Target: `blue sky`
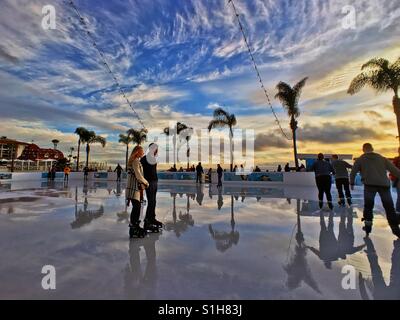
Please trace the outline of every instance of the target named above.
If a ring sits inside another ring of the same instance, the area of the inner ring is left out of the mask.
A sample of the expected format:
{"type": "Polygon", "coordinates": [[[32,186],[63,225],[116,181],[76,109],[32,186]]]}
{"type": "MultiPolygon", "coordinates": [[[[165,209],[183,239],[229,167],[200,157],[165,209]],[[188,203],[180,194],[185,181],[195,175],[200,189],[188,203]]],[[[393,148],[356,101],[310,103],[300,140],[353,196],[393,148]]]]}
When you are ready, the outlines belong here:
{"type": "MultiPolygon", "coordinates": [[[[237,116],[239,128],[255,129],[257,135],[256,148],[258,162],[264,164],[281,162],[291,157],[290,144],[279,133],[258,84],[232,10],[226,1],[208,0],[97,1],[75,0],[76,4],[86,19],[98,43],[150,131],[155,136],[171,121],[183,121],[196,128],[206,128],[215,107],[222,106],[237,116]]],[[[355,96],[346,95],[346,90],[352,78],[357,74],[362,63],[375,56],[383,56],[393,61],[399,57],[400,8],[397,0],[329,0],[290,1],[286,0],[236,0],[236,5],[251,43],[263,77],[272,98],[276,94],[275,86],[280,80],[293,84],[307,75],[309,78],[300,103],[302,111],[299,130],[300,152],[331,151],[357,153],[361,142],[366,139],[379,144],[382,152],[390,154],[395,151],[395,126],[393,113],[390,109],[391,93],[378,95],[367,89],[355,96]],[[342,28],[342,8],[350,3],[356,10],[356,26],[355,30],[342,28]]],[[[117,144],[118,134],[138,125],[129,107],[124,103],[67,1],[3,0],[0,16],[0,114],[3,121],[1,135],[28,141],[33,140],[43,146],[51,146],[50,139],[57,138],[63,151],[77,144],[73,132],[77,126],[85,126],[108,138],[108,146],[103,150],[97,147],[92,150],[94,159],[116,162],[123,158],[123,146],[117,144]],[[42,7],[50,3],[56,7],[57,30],[41,29],[42,7]]],[[[288,129],[288,120],[279,102],[273,99],[273,103],[285,129],[288,129]]]]}

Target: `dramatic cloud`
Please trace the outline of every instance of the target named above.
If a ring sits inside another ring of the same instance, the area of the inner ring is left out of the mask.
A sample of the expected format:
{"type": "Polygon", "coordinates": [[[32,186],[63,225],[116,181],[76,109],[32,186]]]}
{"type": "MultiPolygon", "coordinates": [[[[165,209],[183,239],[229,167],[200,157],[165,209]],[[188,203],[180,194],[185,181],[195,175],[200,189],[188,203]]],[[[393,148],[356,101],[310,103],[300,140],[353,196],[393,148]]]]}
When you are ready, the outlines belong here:
{"type": "Polygon", "coordinates": [[[256,136],[255,143],[255,151],[264,151],[269,149],[270,148],[289,148],[291,147],[291,143],[281,135],[278,133],[272,132],[268,132],[270,133],[265,133],[259,134],[256,136]]]}
{"type": "Polygon", "coordinates": [[[364,112],[367,116],[372,118],[379,119],[383,118],[383,117],[379,112],[371,110],[367,110],[369,111],[364,111],[364,112]]]}
{"type": "MultiPolygon", "coordinates": [[[[215,108],[221,106],[236,115],[240,128],[257,130],[256,144],[260,161],[265,162],[287,158],[292,144],[275,131],[277,127],[255,73],[230,4],[222,0],[135,1],[104,1],[100,7],[94,0],[76,2],[97,43],[124,90],[148,128],[154,133],[159,132],[171,121],[183,121],[194,127],[206,127],[215,108]]],[[[396,125],[389,121],[393,115],[390,93],[375,95],[371,90],[365,89],[355,96],[349,96],[346,91],[351,79],[360,72],[360,66],[373,56],[382,56],[392,60],[397,59],[399,50],[400,12],[397,0],[351,0],[357,14],[356,29],[344,29],[342,8],[349,3],[344,0],[275,1],[269,0],[242,0],[235,3],[272,102],[284,128],[288,131],[288,118],[282,107],[273,97],[277,82],[283,81],[293,84],[305,76],[310,76],[299,102],[302,112],[301,124],[306,124],[299,132],[299,141],[322,143],[350,142],[370,137],[391,143],[396,125]],[[351,123],[351,121],[365,121],[364,125],[351,123]],[[325,123],[318,126],[311,123],[325,123]]],[[[65,139],[79,126],[86,126],[108,136],[110,143],[102,152],[92,154],[94,159],[109,157],[118,160],[118,134],[139,125],[135,115],[125,101],[67,1],[55,1],[57,30],[45,30],[41,28],[43,0],[2,0],[0,17],[0,117],[15,126],[0,129],[0,135],[25,138],[26,122],[35,122],[42,126],[30,132],[35,141],[37,134],[43,142],[52,135],[65,139]]]]}
{"type": "Polygon", "coordinates": [[[320,142],[321,143],[337,144],[347,142],[351,142],[366,139],[383,139],[387,136],[371,128],[362,126],[349,121],[350,122],[326,123],[322,123],[321,126],[306,125],[298,130],[298,136],[300,141],[320,142]]]}

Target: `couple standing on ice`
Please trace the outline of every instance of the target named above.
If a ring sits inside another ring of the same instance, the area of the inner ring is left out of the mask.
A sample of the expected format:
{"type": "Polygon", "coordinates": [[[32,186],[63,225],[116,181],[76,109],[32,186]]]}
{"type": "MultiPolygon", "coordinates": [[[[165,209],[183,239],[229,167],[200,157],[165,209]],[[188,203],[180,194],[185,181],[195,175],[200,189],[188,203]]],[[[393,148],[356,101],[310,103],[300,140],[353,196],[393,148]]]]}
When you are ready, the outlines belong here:
{"type": "Polygon", "coordinates": [[[130,218],[129,233],[130,238],[137,237],[144,237],[147,233],[147,231],[154,232],[159,232],[159,229],[163,227],[162,223],[156,220],[155,207],[156,209],[156,196],[158,183],[157,170],[157,162],[158,146],[154,143],[150,143],[147,155],[144,155],[144,151],[142,147],[138,145],[133,149],[128,162],[128,178],[126,190],[126,196],[127,202],[132,204],[132,209],[130,218]],[[147,208],[143,227],[140,226],[140,211],[143,198],[143,191],[146,190],[147,204],[147,208]]]}

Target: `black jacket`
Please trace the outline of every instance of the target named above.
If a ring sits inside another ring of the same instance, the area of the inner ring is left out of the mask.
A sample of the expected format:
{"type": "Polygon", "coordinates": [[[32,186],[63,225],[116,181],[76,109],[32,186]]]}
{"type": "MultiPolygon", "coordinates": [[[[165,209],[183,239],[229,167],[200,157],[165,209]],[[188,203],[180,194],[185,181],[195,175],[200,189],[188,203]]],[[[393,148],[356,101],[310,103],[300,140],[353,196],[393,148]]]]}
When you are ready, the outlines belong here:
{"type": "Polygon", "coordinates": [[[143,174],[145,179],[149,182],[154,181],[158,181],[157,170],[157,164],[155,164],[153,165],[148,163],[146,156],[145,156],[140,160],[143,168],[143,174]]]}

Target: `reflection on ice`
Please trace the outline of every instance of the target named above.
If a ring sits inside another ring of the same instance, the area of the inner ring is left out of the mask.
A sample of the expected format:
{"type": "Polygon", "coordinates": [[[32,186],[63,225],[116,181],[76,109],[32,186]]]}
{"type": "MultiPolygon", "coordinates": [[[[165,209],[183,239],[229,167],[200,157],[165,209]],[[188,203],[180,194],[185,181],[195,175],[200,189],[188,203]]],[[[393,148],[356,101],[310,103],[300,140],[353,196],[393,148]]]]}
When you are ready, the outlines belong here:
{"type": "MultiPolygon", "coordinates": [[[[237,245],[239,241],[240,236],[238,231],[235,231],[234,205],[234,198],[231,194],[231,219],[230,221],[231,229],[229,232],[223,231],[214,230],[214,229],[211,223],[209,226],[209,231],[212,238],[215,241],[217,250],[223,252],[229,249],[233,244],[237,245]]],[[[221,194],[218,195],[222,198],[221,194]]]]}
{"type": "Polygon", "coordinates": [[[66,184],[55,182],[43,185],[11,185],[0,192],[0,248],[3,262],[0,266],[0,298],[54,298],[205,299],[275,299],[279,298],[302,299],[400,299],[400,242],[392,236],[385,219],[378,217],[371,238],[364,239],[360,217],[362,198],[360,191],[355,193],[353,208],[335,208],[333,212],[319,210],[314,189],[225,186],[221,189],[206,185],[182,185],[160,184],[157,202],[157,217],[166,225],[161,233],[148,235],[145,239],[128,240],[128,226],[131,207],[126,206],[123,183],[110,183],[66,184]],[[41,269],[44,264],[56,265],[59,283],[57,292],[50,294],[39,289],[36,282],[41,269]],[[351,264],[357,271],[357,290],[345,290],[341,287],[342,267],[351,264]],[[11,275],[7,270],[15,270],[11,275]]]}

